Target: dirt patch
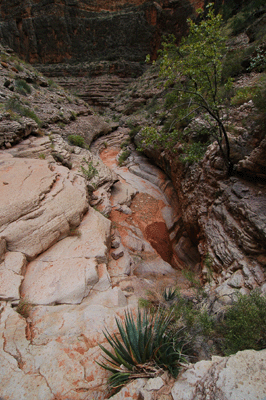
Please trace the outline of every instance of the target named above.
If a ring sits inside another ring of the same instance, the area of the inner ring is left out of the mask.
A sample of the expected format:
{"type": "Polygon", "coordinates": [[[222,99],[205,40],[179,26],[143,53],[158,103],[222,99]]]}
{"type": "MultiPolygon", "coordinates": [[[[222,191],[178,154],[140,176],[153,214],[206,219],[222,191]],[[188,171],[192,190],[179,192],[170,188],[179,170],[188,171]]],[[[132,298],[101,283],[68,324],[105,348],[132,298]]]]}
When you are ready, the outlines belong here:
{"type": "Polygon", "coordinates": [[[100,158],[101,158],[104,164],[110,168],[117,166],[116,158],[118,154],[120,151],[120,149],[114,148],[107,148],[109,149],[104,149],[100,154],[100,158]]]}

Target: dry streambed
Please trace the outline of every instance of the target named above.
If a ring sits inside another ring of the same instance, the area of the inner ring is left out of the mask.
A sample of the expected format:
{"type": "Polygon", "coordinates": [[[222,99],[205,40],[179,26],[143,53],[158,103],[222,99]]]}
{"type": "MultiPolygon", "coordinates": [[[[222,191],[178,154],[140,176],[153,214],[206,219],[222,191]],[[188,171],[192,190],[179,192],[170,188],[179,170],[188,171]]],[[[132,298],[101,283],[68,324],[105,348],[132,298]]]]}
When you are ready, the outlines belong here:
{"type": "Polygon", "coordinates": [[[184,288],[188,286],[179,270],[175,269],[180,263],[173,250],[174,237],[178,229],[178,211],[170,206],[174,193],[169,181],[159,169],[150,165],[144,158],[132,150],[127,167],[118,167],[116,159],[117,145],[108,146],[101,154],[102,160],[96,154],[96,146],[93,152],[68,145],[59,135],[54,135],[52,150],[49,137],[30,137],[11,149],[1,152],[0,178],[1,182],[1,235],[0,293],[1,297],[0,332],[0,376],[1,384],[0,395],[4,400],[57,399],[106,399],[106,372],[95,363],[102,356],[98,344],[106,342],[102,331],[106,327],[111,333],[116,331],[115,316],[123,318],[125,307],[136,308],[139,297],[145,295],[146,289],[159,290],[161,286],[171,286],[179,284],[184,288]],[[95,201],[95,207],[90,206],[88,201],[87,182],[82,175],[81,164],[87,169],[92,164],[98,173],[90,180],[99,187],[90,198],[91,205],[95,201]],[[72,165],[72,170],[56,162],[50,153],[53,149],[72,165]],[[26,306],[21,316],[15,311],[21,295],[26,306]],[[101,210],[110,214],[108,218],[101,214],[101,210]],[[113,168],[108,168],[102,161],[113,168]]]}

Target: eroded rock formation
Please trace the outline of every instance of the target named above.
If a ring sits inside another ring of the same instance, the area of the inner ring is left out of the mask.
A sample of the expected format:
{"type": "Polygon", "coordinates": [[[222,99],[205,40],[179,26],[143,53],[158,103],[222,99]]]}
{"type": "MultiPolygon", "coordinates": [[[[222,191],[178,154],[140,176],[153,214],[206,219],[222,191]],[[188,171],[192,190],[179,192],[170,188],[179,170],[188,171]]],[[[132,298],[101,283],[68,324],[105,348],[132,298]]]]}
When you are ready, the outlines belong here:
{"type": "MultiPolygon", "coordinates": [[[[0,37],[2,41],[13,49],[22,57],[32,63],[58,63],[73,60],[117,60],[121,58],[130,61],[144,61],[147,54],[155,55],[160,43],[160,39],[163,33],[175,33],[180,38],[186,30],[186,19],[193,11],[195,2],[187,0],[160,0],[156,2],[144,0],[98,1],[90,1],[68,0],[63,2],[54,0],[50,1],[41,0],[35,1],[29,1],[3,0],[0,7],[0,37]]],[[[199,0],[195,6],[202,5],[199,0]]]]}

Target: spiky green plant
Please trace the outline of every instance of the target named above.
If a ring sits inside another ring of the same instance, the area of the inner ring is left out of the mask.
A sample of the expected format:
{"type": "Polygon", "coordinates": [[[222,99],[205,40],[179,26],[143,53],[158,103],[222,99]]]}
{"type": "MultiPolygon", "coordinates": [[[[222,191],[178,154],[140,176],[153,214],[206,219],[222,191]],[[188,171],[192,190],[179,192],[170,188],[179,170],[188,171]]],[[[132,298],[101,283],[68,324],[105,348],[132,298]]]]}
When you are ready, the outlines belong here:
{"type": "Polygon", "coordinates": [[[165,288],[164,293],[163,291],[163,296],[166,302],[167,300],[167,302],[173,300],[177,297],[179,293],[177,288],[165,288]]]}
{"type": "Polygon", "coordinates": [[[159,374],[163,370],[168,370],[175,378],[180,370],[180,363],[186,361],[185,356],[181,353],[185,342],[178,331],[169,328],[172,317],[171,313],[167,313],[159,309],[156,314],[152,314],[145,310],[142,312],[138,310],[135,322],[132,312],[126,311],[124,327],[116,317],[116,323],[119,331],[119,335],[111,335],[108,331],[104,332],[105,337],[115,353],[113,353],[99,343],[99,346],[108,357],[103,356],[106,362],[98,363],[101,367],[113,373],[107,381],[112,389],[118,389],[125,384],[130,379],[142,377],[153,377],[159,374]]]}

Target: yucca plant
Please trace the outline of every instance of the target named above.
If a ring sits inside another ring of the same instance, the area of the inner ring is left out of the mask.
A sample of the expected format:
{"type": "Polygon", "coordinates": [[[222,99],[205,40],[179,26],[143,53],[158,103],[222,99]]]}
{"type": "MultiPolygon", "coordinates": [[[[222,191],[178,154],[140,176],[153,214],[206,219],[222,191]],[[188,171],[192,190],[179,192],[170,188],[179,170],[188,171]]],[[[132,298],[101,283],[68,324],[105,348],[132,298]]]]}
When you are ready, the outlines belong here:
{"type": "Polygon", "coordinates": [[[105,362],[98,363],[101,367],[113,373],[107,381],[112,389],[118,389],[125,384],[131,379],[142,377],[152,377],[156,376],[163,370],[168,370],[175,378],[179,371],[181,363],[186,361],[185,356],[181,353],[185,342],[178,331],[170,329],[172,314],[159,309],[156,314],[152,314],[145,310],[142,312],[138,310],[135,322],[132,312],[126,311],[124,326],[116,317],[116,323],[119,331],[119,335],[114,334],[113,336],[107,331],[104,332],[105,337],[115,353],[113,353],[100,344],[99,345],[108,358],[104,356],[105,362]]]}
{"type": "Polygon", "coordinates": [[[177,288],[165,288],[164,292],[163,293],[163,297],[167,302],[170,301],[174,300],[177,297],[179,293],[177,288]]]}

